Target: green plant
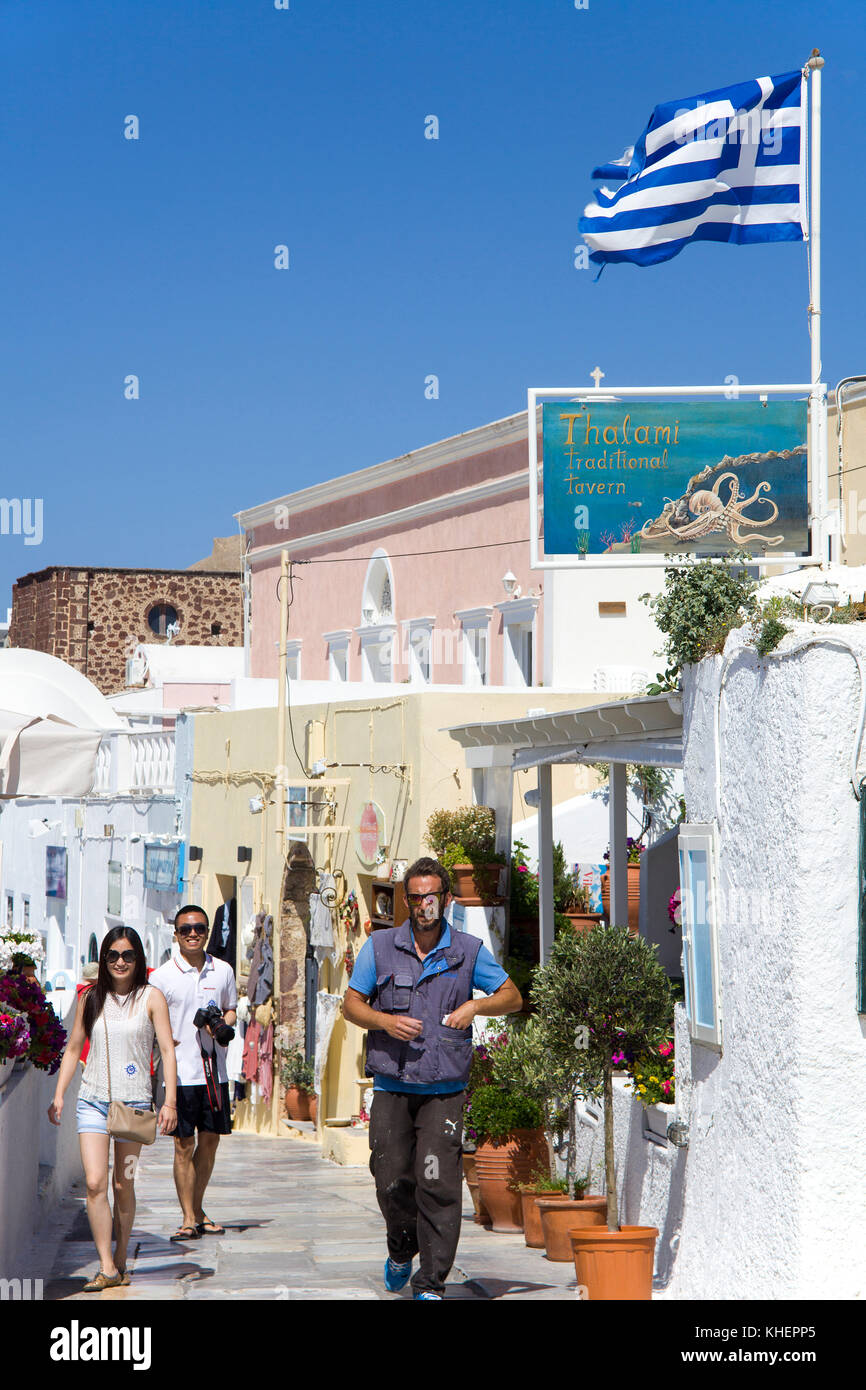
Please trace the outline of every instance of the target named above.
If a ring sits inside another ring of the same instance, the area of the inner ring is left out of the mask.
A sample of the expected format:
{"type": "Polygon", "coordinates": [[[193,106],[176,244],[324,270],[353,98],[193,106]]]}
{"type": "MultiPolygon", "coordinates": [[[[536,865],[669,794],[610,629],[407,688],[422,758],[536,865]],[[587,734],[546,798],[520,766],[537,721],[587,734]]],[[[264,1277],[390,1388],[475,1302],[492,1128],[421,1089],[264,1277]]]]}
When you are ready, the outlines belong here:
{"type": "Polygon", "coordinates": [[[673,1102],[675,1098],[675,1058],[673,1041],[668,1037],[662,1043],[635,1057],[629,1070],[633,1091],[644,1106],[673,1102]]]}
{"type": "Polygon", "coordinates": [[[443,867],[450,871],[456,864],[464,865],[470,861],[468,853],[461,843],[453,844],[449,843],[438,857],[439,861],[443,867]]]}
{"type": "Polygon", "coordinates": [[[280,1069],[280,1080],[285,1090],[295,1088],[308,1093],[314,1093],[315,1089],[314,1080],[314,1067],[312,1063],[306,1061],[303,1055],[298,1049],[282,1054],[280,1069]]]}
{"type": "Polygon", "coordinates": [[[551,1175],[549,1168],[539,1167],[532,1173],[528,1182],[516,1182],[513,1189],[519,1192],[564,1192],[568,1190],[567,1180],[563,1177],[555,1177],[551,1175]]]}
{"type": "MultiPolygon", "coordinates": [[[[676,688],[684,666],[698,662],[709,654],[720,652],[730,631],[741,626],[757,612],[756,583],[743,567],[735,573],[732,564],[688,557],[671,557],[674,562],[665,568],[665,589],[657,595],[642,594],[639,598],[648,605],[659,628],[667,639],[662,652],[668,663],[666,671],[658,674],[656,683],[647,686],[647,693],[654,694],[676,688]]],[[[753,558],[747,552],[736,552],[729,559],[742,565],[753,558]]]]}
{"type": "Polygon", "coordinates": [[[525,1091],[492,1083],[479,1085],[473,1092],[466,1106],[464,1122],[465,1129],[474,1131],[475,1143],[487,1141],[494,1143],[506,1142],[516,1129],[536,1129],[542,1127],[544,1116],[540,1104],[525,1091]]]}
{"type": "Polygon", "coordinates": [[[425,842],[442,863],[449,848],[459,848],[467,857],[462,861],[476,865],[502,860],[495,850],[495,816],[492,808],[485,806],[467,806],[453,810],[441,809],[432,813],[427,821],[425,842]]]}
{"type": "MultiPolygon", "coordinates": [[[[605,1174],[608,1199],[608,1229],[619,1229],[614,1150],[613,1089],[614,1055],[623,1053],[641,1057],[664,1041],[674,1004],[670,983],[656,956],[656,949],[640,937],[632,937],[626,927],[601,925],[581,936],[564,934],[555,941],[549,961],[535,972],[533,991],[538,1011],[534,1033],[534,1051],[537,1061],[545,1059],[548,1072],[572,1083],[569,1095],[577,1088],[584,1094],[604,1096],[605,1174]]],[[[570,1136],[568,1175],[571,1171],[573,1143],[570,1136]]]]}

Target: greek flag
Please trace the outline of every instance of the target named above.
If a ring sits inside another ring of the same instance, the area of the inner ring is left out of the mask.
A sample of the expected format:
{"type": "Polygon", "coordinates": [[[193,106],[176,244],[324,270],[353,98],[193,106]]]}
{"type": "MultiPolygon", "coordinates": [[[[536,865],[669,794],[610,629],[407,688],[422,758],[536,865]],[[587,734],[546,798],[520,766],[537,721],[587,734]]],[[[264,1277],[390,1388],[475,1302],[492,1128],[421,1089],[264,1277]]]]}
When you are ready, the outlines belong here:
{"type": "Polygon", "coordinates": [[[619,159],[594,170],[593,178],[625,180],[616,192],[601,188],[578,225],[595,263],[627,261],[646,266],[671,259],[689,242],[714,241],[742,245],[760,242],[805,240],[807,225],[805,205],[805,79],[799,71],[773,77],[764,77],[657,106],[637,144],[619,159]]]}

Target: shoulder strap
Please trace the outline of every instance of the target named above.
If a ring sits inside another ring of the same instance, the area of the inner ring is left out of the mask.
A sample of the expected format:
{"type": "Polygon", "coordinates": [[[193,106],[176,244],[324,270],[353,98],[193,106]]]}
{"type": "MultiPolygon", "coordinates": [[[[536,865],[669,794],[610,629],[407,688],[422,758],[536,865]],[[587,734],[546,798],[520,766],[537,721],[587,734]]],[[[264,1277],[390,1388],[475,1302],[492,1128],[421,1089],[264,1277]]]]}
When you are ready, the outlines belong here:
{"type": "Polygon", "coordinates": [[[105,1013],[105,1005],[103,1005],[103,1010],[102,1015],[105,1034],[106,1057],[109,1097],[109,1103],[112,1103],[110,1068],[110,1061],[107,1024],[105,1013]]]}

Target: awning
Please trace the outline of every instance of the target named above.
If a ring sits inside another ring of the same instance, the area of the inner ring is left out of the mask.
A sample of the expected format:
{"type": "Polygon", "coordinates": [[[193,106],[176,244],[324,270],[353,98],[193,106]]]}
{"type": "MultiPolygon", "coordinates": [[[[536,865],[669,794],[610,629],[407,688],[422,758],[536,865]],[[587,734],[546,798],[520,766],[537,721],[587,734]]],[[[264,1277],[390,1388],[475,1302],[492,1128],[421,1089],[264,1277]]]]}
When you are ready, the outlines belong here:
{"type": "Polygon", "coordinates": [[[77,797],[87,795],[91,790],[95,779],[97,754],[102,735],[100,729],[81,729],[54,715],[33,716],[0,709],[0,798],[31,797],[77,797]]]}
{"type": "Polygon", "coordinates": [[[467,752],[467,763],[472,765],[471,750],[496,747],[511,749],[514,769],[553,763],[592,762],[597,761],[639,763],[670,767],[682,765],[682,697],[677,692],[602,704],[592,707],[552,713],[540,712],[520,718],[449,727],[448,732],[467,752]]]}

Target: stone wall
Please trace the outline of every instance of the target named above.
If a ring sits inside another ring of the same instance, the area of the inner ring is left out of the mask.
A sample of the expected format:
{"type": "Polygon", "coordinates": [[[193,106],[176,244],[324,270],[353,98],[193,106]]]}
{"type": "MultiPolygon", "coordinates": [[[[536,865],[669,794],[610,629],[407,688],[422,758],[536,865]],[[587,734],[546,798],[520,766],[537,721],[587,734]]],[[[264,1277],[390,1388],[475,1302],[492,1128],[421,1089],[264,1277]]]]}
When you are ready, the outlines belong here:
{"type": "Polygon", "coordinates": [[[180,629],[175,645],[243,645],[242,585],[237,573],[103,569],[67,569],[54,567],[22,577],[14,586],[10,640],[11,646],[43,651],[64,660],[88,677],[105,694],[113,694],[125,687],[125,665],[138,643],[162,640],[147,621],[155,605],[168,605],[176,611],[180,629]]]}

